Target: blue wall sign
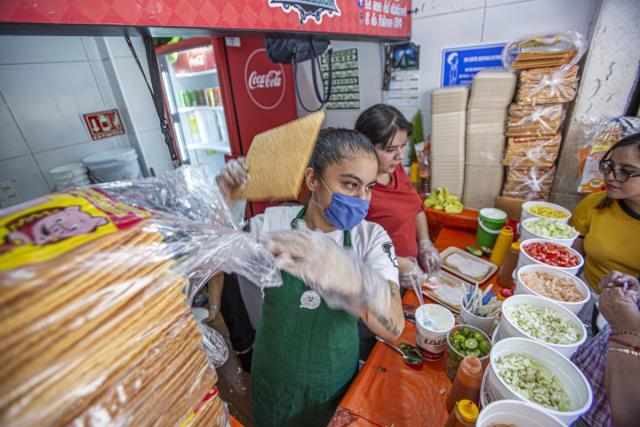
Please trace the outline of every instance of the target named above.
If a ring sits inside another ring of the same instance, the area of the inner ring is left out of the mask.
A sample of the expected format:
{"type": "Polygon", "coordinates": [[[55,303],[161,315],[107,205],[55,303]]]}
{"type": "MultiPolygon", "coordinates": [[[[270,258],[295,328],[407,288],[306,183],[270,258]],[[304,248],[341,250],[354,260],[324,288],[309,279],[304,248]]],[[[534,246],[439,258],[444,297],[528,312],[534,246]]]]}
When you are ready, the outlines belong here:
{"type": "Polygon", "coordinates": [[[443,49],[442,64],[441,87],[461,85],[470,85],[475,74],[481,70],[492,68],[503,68],[502,57],[502,53],[505,43],[497,44],[443,49]]]}

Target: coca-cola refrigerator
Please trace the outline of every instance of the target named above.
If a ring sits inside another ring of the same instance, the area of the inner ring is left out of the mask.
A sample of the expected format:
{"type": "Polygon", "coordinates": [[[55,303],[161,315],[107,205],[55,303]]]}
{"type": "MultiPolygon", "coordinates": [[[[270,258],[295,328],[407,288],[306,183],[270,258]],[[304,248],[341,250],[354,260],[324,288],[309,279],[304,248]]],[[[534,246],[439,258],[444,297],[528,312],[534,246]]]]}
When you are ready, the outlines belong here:
{"type": "MultiPolygon", "coordinates": [[[[208,164],[215,172],[224,167],[225,160],[232,157],[245,155],[254,136],[259,133],[295,119],[296,111],[293,71],[291,66],[271,63],[267,55],[262,37],[228,37],[224,38],[194,38],[156,47],[166,107],[169,113],[177,151],[181,162],[185,164],[208,164]]],[[[249,214],[257,214],[273,203],[255,203],[250,206],[249,214]]]]}

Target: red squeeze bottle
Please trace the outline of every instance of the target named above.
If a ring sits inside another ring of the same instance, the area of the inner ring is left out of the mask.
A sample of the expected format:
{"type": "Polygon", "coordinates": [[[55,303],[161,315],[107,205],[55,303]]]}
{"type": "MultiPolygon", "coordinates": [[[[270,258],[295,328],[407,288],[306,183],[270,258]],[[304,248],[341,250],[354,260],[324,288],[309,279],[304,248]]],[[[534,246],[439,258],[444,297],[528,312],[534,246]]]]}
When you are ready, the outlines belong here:
{"type": "Polygon", "coordinates": [[[480,390],[482,378],[482,364],[476,356],[466,356],[461,362],[458,368],[454,382],[447,398],[447,409],[450,413],[454,408],[457,402],[466,399],[478,404],[480,395],[480,390]]]}

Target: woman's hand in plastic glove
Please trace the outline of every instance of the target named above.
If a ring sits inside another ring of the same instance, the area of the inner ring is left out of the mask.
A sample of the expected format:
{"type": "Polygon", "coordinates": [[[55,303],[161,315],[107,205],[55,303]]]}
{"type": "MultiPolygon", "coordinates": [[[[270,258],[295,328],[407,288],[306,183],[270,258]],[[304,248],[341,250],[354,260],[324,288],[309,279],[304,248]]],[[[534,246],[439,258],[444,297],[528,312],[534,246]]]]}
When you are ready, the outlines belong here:
{"type": "Polygon", "coordinates": [[[430,276],[434,276],[438,274],[442,265],[442,260],[439,251],[435,247],[431,240],[427,239],[419,240],[419,245],[418,258],[420,265],[425,272],[430,276]]]}
{"type": "Polygon", "coordinates": [[[261,239],[262,244],[276,257],[276,263],[278,267],[302,279],[306,285],[317,291],[330,307],[343,309],[358,315],[364,310],[372,306],[381,310],[388,309],[389,303],[389,289],[384,279],[380,278],[382,285],[372,282],[370,275],[363,271],[363,264],[351,253],[345,250],[324,234],[307,230],[297,230],[270,233],[266,233],[261,239]]]}
{"type": "Polygon", "coordinates": [[[413,258],[409,258],[413,263],[413,268],[409,271],[400,273],[400,286],[405,289],[419,289],[425,281],[426,279],[425,275],[423,271],[420,267],[417,261],[413,258]]]}
{"type": "Polygon", "coordinates": [[[244,186],[248,179],[248,169],[245,157],[240,158],[231,160],[227,163],[225,168],[216,178],[219,187],[228,201],[232,201],[232,194],[235,189],[244,186]]]}
{"type": "Polygon", "coordinates": [[[602,282],[603,286],[599,301],[599,309],[611,326],[612,330],[629,330],[640,333],[640,310],[638,307],[638,292],[640,288],[636,279],[630,276],[616,272],[612,272],[604,278],[602,282]]]}

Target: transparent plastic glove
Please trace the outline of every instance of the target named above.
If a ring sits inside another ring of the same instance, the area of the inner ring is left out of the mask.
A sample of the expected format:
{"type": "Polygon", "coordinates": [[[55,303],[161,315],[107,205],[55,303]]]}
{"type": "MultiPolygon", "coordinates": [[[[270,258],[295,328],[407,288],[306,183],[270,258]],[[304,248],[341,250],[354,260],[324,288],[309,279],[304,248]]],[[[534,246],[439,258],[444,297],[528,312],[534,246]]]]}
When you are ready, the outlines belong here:
{"type": "Polygon", "coordinates": [[[235,189],[244,186],[248,180],[248,169],[245,157],[242,157],[237,159],[233,159],[227,162],[225,169],[216,177],[216,180],[220,189],[229,203],[232,203],[232,194],[235,189]]]}
{"type": "Polygon", "coordinates": [[[379,316],[387,316],[390,309],[390,294],[388,282],[376,271],[365,264],[353,251],[344,249],[326,235],[306,229],[300,230],[266,233],[261,238],[261,243],[275,256],[278,267],[302,279],[308,287],[317,291],[329,307],[347,311],[359,317],[365,309],[379,316]]]}
{"type": "Polygon", "coordinates": [[[424,271],[421,269],[419,264],[417,260],[413,258],[409,258],[414,262],[414,266],[412,270],[400,274],[400,286],[405,289],[420,289],[426,278],[424,271]]]}
{"type": "Polygon", "coordinates": [[[436,276],[440,271],[442,264],[442,260],[439,252],[434,245],[429,239],[424,239],[419,241],[418,257],[420,265],[425,272],[427,272],[428,276],[436,276]]]}

